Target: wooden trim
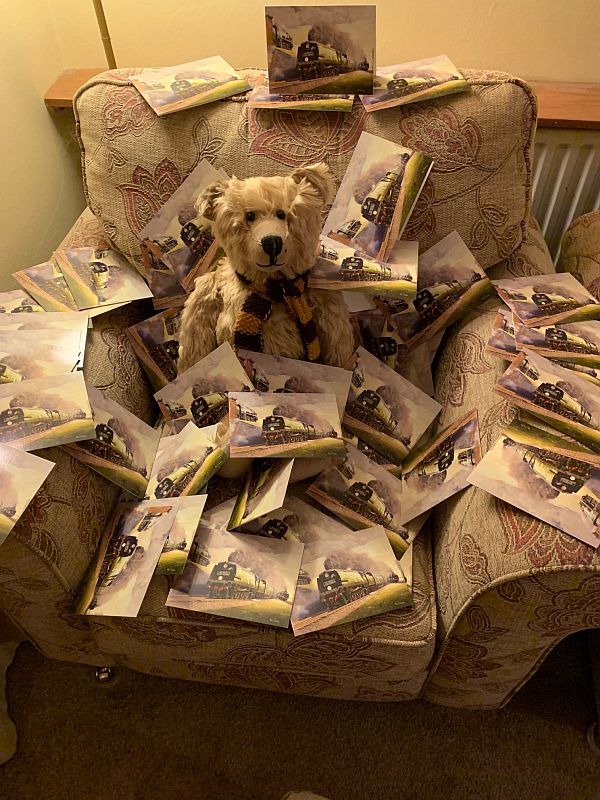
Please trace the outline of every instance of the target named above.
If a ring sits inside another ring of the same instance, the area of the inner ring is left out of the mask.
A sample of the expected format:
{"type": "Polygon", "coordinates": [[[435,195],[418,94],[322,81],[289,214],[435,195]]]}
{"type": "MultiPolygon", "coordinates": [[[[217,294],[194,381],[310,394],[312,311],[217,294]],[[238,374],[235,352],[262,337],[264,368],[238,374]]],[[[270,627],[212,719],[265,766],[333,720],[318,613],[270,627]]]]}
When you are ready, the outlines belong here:
{"type": "MultiPolygon", "coordinates": [[[[600,129],[600,84],[582,83],[567,83],[530,81],[530,84],[538,99],[538,128],[559,128],[600,129]]],[[[71,108],[74,95],[83,84],[96,75],[103,72],[105,68],[71,69],[65,71],[47,91],[44,100],[48,108],[62,109],[71,108]]]]}

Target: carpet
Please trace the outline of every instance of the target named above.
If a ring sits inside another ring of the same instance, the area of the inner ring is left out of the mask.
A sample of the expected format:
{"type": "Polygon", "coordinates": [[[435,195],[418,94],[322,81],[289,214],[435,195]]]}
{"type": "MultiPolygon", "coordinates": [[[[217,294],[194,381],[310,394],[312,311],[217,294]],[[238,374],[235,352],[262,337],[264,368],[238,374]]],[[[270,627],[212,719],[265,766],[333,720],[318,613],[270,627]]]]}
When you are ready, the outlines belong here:
{"type": "Polygon", "coordinates": [[[490,712],[447,709],[421,701],[393,704],[351,703],[162,679],[122,669],[109,689],[95,682],[93,668],[47,660],[29,644],[21,645],[8,675],[8,701],[19,735],[17,755],[0,769],[0,797],[4,800],[168,800],[218,800],[235,797],[251,800],[279,800],[287,791],[305,789],[335,800],[366,800],[451,798],[470,800],[542,799],[547,800],[597,800],[600,796],[600,761],[587,750],[586,731],[596,712],[585,635],[576,634],[559,645],[525,687],[505,709],[490,712]]]}

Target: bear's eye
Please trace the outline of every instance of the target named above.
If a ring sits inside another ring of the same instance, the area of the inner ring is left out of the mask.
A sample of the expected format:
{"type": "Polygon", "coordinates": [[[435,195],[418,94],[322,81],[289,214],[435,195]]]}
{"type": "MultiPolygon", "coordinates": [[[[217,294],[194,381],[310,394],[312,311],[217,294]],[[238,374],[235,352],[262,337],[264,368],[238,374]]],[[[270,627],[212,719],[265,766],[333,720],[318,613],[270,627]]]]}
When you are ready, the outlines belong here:
{"type": "Polygon", "coordinates": [[[249,212],[246,212],[246,220],[247,222],[251,222],[255,221],[255,213],[251,211],[247,211],[249,212]]]}
{"type": "Polygon", "coordinates": [[[282,210],[278,210],[276,213],[276,217],[279,219],[284,220],[286,215],[285,216],[285,212],[282,210]]]}

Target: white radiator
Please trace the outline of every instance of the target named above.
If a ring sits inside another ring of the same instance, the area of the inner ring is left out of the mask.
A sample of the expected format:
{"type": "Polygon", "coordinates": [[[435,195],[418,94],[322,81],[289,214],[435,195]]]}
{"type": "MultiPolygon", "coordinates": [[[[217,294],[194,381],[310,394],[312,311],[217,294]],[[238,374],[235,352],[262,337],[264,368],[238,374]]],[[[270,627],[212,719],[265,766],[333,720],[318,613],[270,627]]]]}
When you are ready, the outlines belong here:
{"type": "Polygon", "coordinates": [[[571,222],[580,215],[600,208],[600,131],[557,130],[539,129],[536,138],[533,167],[532,210],[540,224],[555,264],[559,259],[561,238],[571,222]]]}

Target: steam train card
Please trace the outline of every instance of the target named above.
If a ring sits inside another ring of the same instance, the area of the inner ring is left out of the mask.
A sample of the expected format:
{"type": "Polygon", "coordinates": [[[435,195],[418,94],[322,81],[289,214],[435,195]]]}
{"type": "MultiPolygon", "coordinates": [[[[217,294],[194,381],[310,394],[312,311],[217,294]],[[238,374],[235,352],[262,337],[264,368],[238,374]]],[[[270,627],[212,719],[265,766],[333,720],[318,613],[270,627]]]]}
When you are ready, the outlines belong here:
{"type": "MultiPolygon", "coordinates": [[[[147,274],[149,287],[153,295],[152,302],[155,310],[160,310],[172,308],[179,308],[183,306],[188,296],[188,293],[174,275],[170,271],[151,268],[147,274]]],[[[144,251],[144,244],[141,248],[143,255],[144,251]]]]}
{"type": "Polygon", "coordinates": [[[402,477],[403,485],[401,522],[405,524],[469,485],[468,478],[474,467],[480,462],[482,457],[477,413],[474,409],[465,417],[450,425],[421,447],[412,452],[402,466],[402,477]]]}
{"type": "Polygon", "coordinates": [[[170,270],[186,291],[193,290],[195,279],[200,275],[208,271],[209,264],[217,249],[208,221],[201,217],[196,206],[196,201],[206,186],[222,178],[223,174],[213,166],[204,158],[192,171],[138,235],[142,248],[142,255],[147,270],[170,270]]]}
{"type": "Polygon", "coordinates": [[[258,518],[281,507],[285,497],[295,459],[254,458],[251,463],[242,487],[237,497],[227,526],[227,530],[236,530],[258,518]]]}
{"type": "Polygon", "coordinates": [[[600,319],[600,304],[571,273],[561,273],[519,278],[504,279],[492,282],[499,295],[515,314],[527,326],[539,327],[552,323],[600,319]]]}
{"type": "Polygon", "coordinates": [[[132,79],[132,83],[148,104],[159,117],[178,111],[194,107],[248,91],[250,86],[221,56],[216,56],[170,67],[154,69],[147,69],[141,72],[132,79]]]}
{"type": "Polygon", "coordinates": [[[228,391],[252,391],[254,387],[229,344],[225,342],[154,395],[166,419],[171,425],[175,432],[180,432],[191,419],[199,428],[214,424],[228,415],[228,391]]]}
{"type": "Polygon", "coordinates": [[[148,425],[133,414],[92,386],[88,384],[87,390],[94,421],[94,434],[89,440],[66,445],[65,449],[73,456],[136,497],[142,499],[145,494],[149,475],[155,458],[160,436],[160,431],[148,425]]]}
{"type": "Polygon", "coordinates": [[[357,291],[376,295],[382,299],[388,298],[401,301],[410,301],[414,299],[417,289],[418,242],[402,242],[401,258],[387,263],[369,257],[350,246],[342,244],[326,237],[321,237],[317,259],[309,277],[309,285],[315,288],[328,289],[341,289],[347,291],[357,291]]]}
{"type": "Polygon", "coordinates": [[[501,434],[498,440],[470,475],[469,482],[512,505],[594,547],[600,546],[600,468],[589,463],[584,449],[573,446],[571,450],[566,449],[564,440],[546,431],[515,419],[501,434]]]}
{"type": "Polygon", "coordinates": [[[261,393],[229,392],[230,454],[232,458],[246,457],[251,458],[259,457],[290,458],[296,457],[327,458],[343,455],[344,445],[341,432],[339,412],[335,395],[298,393],[286,394],[271,392],[261,393]]]}
{"type": "Polygon", "coordinates": [[[321,94],[371,94],[373,90],[375,62],[376,22],[376,5],[344,6],[266,6],[265,11],[269,86],[272,92],[284,95],[321,94]]]}
{"type": "Polygon", "coordinates": [[[408,361],[413,363],[417,360],[412,352],[408,355],[404,344],[399,336],[395,327],[387,314],[380,307],[372,310],[362,311],[351,315],[351,322],[355,330],[357,339],[366,350],[392,369],[396,370],[399,356],[405,355],[408,361]]]}
{"type": "Polygon", "coordinates": [[[162,503],[145,502],[137,503],[126,503],[118,505],[111,520],[100,541],[96,553],[78,590],[72,613],[107,616],[135,617],[138,613],[148,586],[176,516],[177,508],[174,502],[163,501],[162,503]]]}
{"type": "Polygon", "coordinates": [[[579,366],[589,368],[590,372],[597,373],[593,377],[598,377],[600,369],[600,321],[591,321],[587,322],[559,323],[537,327],[520,326],[516,331],[516,338],[517,346],[521,349],[526,348],[552,360],[559,360],[573,366],[579,366]]]}
{"type": "Polygon", "coordinates": [[[460,72],[446,55],[434,57],[376,69],[374,93],[360,98],[367,112],[389,108],[422,100],[429,100],[449,94],[467,90],[468,84],[460,72]]]}
{"type": "Polygon", "coordinates": [[[354,357],[351,387],[342,423],[375,450],[395,464],[401,463],[441,410],[441,405],[421,391],[373,355],[360,346],[354,357]]]}
{"type": "Polygon", "coordinates": [[[285,394],[296,393],[335,394],[339,411],[341,416],[345,407],[350,387],[351,373],[345,369],[283,357],[270,355],[241,349],[238,352],[238,357],[246,373],[257,391],[285,394]]]}
{"type": "MultiPolygon", "coordinates": [[[[41,305],[37,304],[31,296],[26,292],[22,290],[14,290],[0,293],[0,315],[11,315],[32,314],[38,312],[42,312],[45,310],[41,305]]],[[[5,316],[1,316],[0,319],[4,320],[5,316]]]]}
{"type": "Polygon", "coordinates": [[[230,617],[278,627],[288,628],[304,546],[300,543],[207,529],[202,523],[183,573],[175,582],[166,600],[166,606],[230,617]]]}
{"type": "Polygon", "coordinates": [[[72,293],[78,308],[82,310],[132,301],[152,297],[152,292],[136,269],[129,264],[125,258],[112,249],[102,249],[89,247],[57,251],[54,256],[72,293]]]}
{"type": "Polygon", "coordinates": [[[369,257],[385,262],[395,242],[402,234],[433,164],[433,160],[422,153],[405,148],[396,143],[363,131],[356,146],[324,226],[322,235],[344,245],[354,248],[369,257]]]}
{"type": "Polygon", "coordinates": [[[9,383],[0,386],[0,443],[9,443],[14,447],[28,451],[89,439],[95,435],[93,418],[82,373],[75,372],[51,377],[29,379],[25,382],[9,383]]]}
{"type": "Polygon", "coordinates": [[[132,346],[142,365],[154,389],[158,391],[177,377],[177,364],[179,352],[179,330],[181,319],[181,308],[167,309],[156,315],[140,322],[130,327],[126,330],[132,346]]]}
{"type": "Polygon", "coordinates": [[[0,444],[0,482],[1,490],[0,513],[0,545],[3,543],[53,468],[54,463],[4,444],[0,444]]]}
{"type": "MultiPolygon", "coordinates": [[[[36,330],[3,330],[0,319],[0,385],[8,383],[18,383],[30,378],[40,378],[73,372],[82,367],[85,347],[85,334],[82,341],[82,328],[68,330],[50,329],[44,328],[36,330]],[[40,349],[40,340],[44,340],[44,348],[40,349]]],[[[87,331],[87,320],[84,327],[87,331]]]]}
{"type": "Polygon", "coordinates": [[[355,96],[349,94],[329,95],[330,94],[290,95],[270,93],[270,88],[263,86],[255,86],[248,98],[248,107],[259,109],[273,109],[303,111],[334,111],[348,113],[352,111],[355,96]]]}
{"type": "Polygon", "coordinates": [[[44,310],[53,312],[74,311],[79,310],[72,293],[66,282],[63,274],[54,259],[50,261],[13,273],[13,276],[26,292],[34,298],[44,310]]]}
{"type": "MultiPolygon", "coordinates": [[[[301,635],[413,605],[412,590],[402,566],[402,561],[397,561],[382,527],[376,526],[355,533],[349,532],[342,538],[314,542],[305,546],[291,621],[294,634],[301,635]]],[[[412,552],[405,555],[411,558],[412,552]]]]}
{"type": "Polygon", "coordinates": [[[502,307],[498,309],[493,325],[491,335],[486,345],[485,352],[502,357],[510,361],[516,356],[520,349],[516,339],[516,329],[521,326],[520,319],[515,322],[515,318],[510,309],[502,307]]]}
{"type": "Polygon", "coordinates": [[[414,300],[407,311],[394,315],[394,322],[403,341],[410,347],[446,328],[469,310],[479,305],[485,298],[494,293],[492,284],[458,233],[453,231],[419,257],[418,290],[414,300]]]}
{"type": "MultiPolygon", "coordinates": [[[[596,453],[600,454],[600,388],[579,376],[576,372],[567,369],[527,349],[518,355],[503,375],[498,378],[495,390],[513,404],[543,419],[551,426],[567,434],[596,453]]],[[[600,465],[600,455],[596,455],[595,460],[600,465]]]]}
{"type": "Polygon", "coordinates": [[[160,499],[198,494],[228,458],[227,448],[221,443],[217,425],[197,429],[193,422],[188,422],[180,433],[160,439],[146,489],[146,498],[151,499],[160,499]]]}
{"type": "Polygon", "coordinates": [[[401,499],[402,483],[381,466],[375,463],[351,444],[346,444],[346,456],[340,464],[324,471],[317,478],[307,489],[307,494],[338,516],[353,529],[357,530],[374,525],[383,525],[397,558],[401,558],[409,545],[410,535],[407,529],[401,524],[402,510],[401,499]]]}
{"type": "Polygon", "coordinates": [[[178,498],[176,505],[176,515],[165,542],[154,571],[154,575],[161,575],[176,576],[182,573],[198,530],[204,507],[207,499],[207,494],[197,496],[178,498]]]}

